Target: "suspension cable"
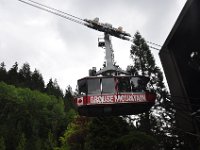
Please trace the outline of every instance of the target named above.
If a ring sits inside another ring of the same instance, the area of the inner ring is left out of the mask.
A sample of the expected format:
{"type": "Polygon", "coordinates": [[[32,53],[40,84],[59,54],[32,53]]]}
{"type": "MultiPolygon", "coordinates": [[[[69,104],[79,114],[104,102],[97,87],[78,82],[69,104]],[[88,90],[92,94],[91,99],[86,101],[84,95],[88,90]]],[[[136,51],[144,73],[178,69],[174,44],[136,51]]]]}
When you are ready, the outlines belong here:
{"type": "Polygon", "coordinates": [[[57,12],[54,12],[53,10],[41,7],[42,6],[38,6],[34,4],[29,3],[23,0],[19,0],[19,1],[34,7],[42,10],[56,15],[66,19],[74,22],[79,24],[86,25],[81,21],[77,20],[66,16],[66,15],[61,14],[57,12]]]}
{"type": "Polygon", "coordinates": [[[150,41],[146,41],[147,43],[158,46],[159,47],[163,47],[160,45],[150,41]]]}
{"type": "Polygon", "coordinates": [[[148,48],[152,48],[152,49],[160,51],[160,49],[152,46],[147,45],[150,47],[148,48]]]}
{"type": "Polygon", "coordinates": [[[32,0],[26,0],[36,4],[47,8],[53,10],[64,14],[77,19],[83,21],[84,21],[84,20],[80,18],[70,14],[57,9],[52,7],[50,7],[46,5],[36,2],[32,0]]]}

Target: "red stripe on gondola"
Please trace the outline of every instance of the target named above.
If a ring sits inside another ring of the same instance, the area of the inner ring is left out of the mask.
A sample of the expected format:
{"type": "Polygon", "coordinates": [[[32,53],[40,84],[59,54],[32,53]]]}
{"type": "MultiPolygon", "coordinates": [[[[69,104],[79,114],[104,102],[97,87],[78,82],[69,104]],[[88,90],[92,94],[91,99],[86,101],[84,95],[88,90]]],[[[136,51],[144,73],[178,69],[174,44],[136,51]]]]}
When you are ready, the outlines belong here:
{"type": "Polygon", "coordinates": [[[134,103],[151,102],[155,102],[156,97],[157,96],[153,93],[145,92],[147,93],[130,94],[123,94],[105,95],[95,95],[85,96],[77,98],[77,104],[78,106],[83,105],[89,105],[106,104],[111,104],[128,103],[134,103]]]}

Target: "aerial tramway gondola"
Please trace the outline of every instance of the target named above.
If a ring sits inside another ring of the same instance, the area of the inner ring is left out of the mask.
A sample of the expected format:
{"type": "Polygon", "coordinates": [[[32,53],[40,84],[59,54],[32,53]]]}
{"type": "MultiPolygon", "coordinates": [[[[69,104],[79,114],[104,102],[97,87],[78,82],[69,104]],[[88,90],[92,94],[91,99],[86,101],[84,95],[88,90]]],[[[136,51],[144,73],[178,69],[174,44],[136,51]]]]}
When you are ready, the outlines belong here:
{"type": "Polygon", "coordinates": [[[106,51],[106,60],[105,67],[97,72],[96,73],[96,69],[90,70],[89,76],[79,79],[77,83],[78,85],[78,94],[75,101],[79,114],[83,116],[100,116],[123,115],[129,115],[142,113],[149,110],[154,104],[156,98],[156,94],[148,91],[147,86],[150,78],[143,76],[133,76],[131,75],[114,64],[114,56],[110,36],[113,36],[125,40],[131,41],[131,35],[123,30],[122,27],[114,28],[111,24],[105,23],[100,23],[98,18],[93,19],[95,20],[82,19],[48,6],[39,3],[31,0],[18,0],[32,6],[54,14],[69,20],[88,27],[99,31],[104,33],[104,39],[99,39],[98,44],[99,47],[103,47],[106,51]]]}
{"type": "Polygon", "coordinates": [[[105,67],[96,73],[96,68],[90,70],[89,76],[78,80],[78,95],[76,99],[76,104],[80,115],[93,117],[94,116],[107,116],[126,115],[139,114],[149,110],[153,106],[155,102],[156,97],[155,93],[149,92],[147,88],[147,85],[149,81],[149,78],[144,76],[132,76],[127,72],[114,65],[114,60],[112,46],[110,38],[110,34],[105,31],[104,35],[104,39],[99,40],[98,46],[103,47],[106,51],[106,60],[105,67]]]}
{"type": "Polygon", "coordinates": [[[137,114],[142,113],[148,110],[154,105],[155,99],[155,94],[150,92],[146,90],[146,85],[148,81],[148,78],[141,76],[89,76],[78,80],[78,87],[79,95],[76,100],[77,105],[79,114],[85,116],[99,116],[122,115],[126,115],[137,114]]]}

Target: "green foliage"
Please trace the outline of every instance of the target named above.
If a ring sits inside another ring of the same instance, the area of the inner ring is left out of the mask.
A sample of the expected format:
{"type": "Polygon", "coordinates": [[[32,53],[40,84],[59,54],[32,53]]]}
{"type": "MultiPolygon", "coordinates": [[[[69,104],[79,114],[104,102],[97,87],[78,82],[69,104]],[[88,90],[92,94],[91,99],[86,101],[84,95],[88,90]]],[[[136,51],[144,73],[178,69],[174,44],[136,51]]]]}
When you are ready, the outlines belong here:
{"type": "Polygon", "coordinates": [[[5,142],[3,137],[0,137],[0,150],[6,150],[5,142]]]}
{"type": "Polygon", "coordinates": [[[129,125],[126,120],[122,117],[109,117],[89,118],[76,116],[72,122],[68,125],[67,129],[64,134],[60,139],[61,143],[61,147],[58,147],[53,150],[122,150],[120,149],[126,150],[130,150],[134,149],[135,150],[156,149],[158,144],[157,140],[152,136],[140,131],[133,130],[132,125],[129,125]]]}
{"type": "MultiPolygon", "coordinates": [[[[0,82],[0,135],[4,136],[6,140],[6,146],[8,150],[11,150],[18,146],[19,148],[23,148],[23,137],[26,137],[26,147],[29,147],[30,150],[32,149],[34,150],[39,147],[43,150],[45,145],[40,143],[47,143],[58,140],[60,135],[63,133],[59,130],[64,126],[67,125],[65,112],[64,111],[64,104],[62,100],[58,99],[53,96],[49,96],[41,93],[37,91],[32,91],[29,89],[16,88],[16,87],[0,82]],[[20,144],[17,142],[20,136],[20,144]],[[22,136],[21,133],[25,133],[22,136]]],[[[54,143],[53,146],[57,144],[55,141],[54,143]]]]}
{"type": "Polygon", "coordinates": [[[62,98],[63,97],[63,93],[58,84],[56,78],[53,83],[52,79],[50,79],[45,89],[45,91],[47,94],[56,96],[58,98],[62,98]]]}
{"type": "Polygon", "coordinates": [[[7,79],[7,73],[4,62],[3,61],[0,65],[0,81],[6,81],[7,79]]]}
{"type": "Polygon", "coordinates": [[[68,112],[71,108],[75,109],[75,106],[73,100],[74,102],[74,97],[72,93],[71,86],[68,86],[66,90],[65,91],[64,99],[65,111],[68,112]]]}
{"type": "Polygon", "coordinates": [[[25,150],[25,145],[26,147],[25,143],[26,145],[26,139],[24,134],[22,134],[19,140],[18,145],[16,149],[17,150],[25,150]]]}
{"type": "Polygon", "coordinates": [[[107,150],[111,150],[114,148],[112,143],[114,140],[115,139],[120,138],[120,137],[125,135],[128,134],[129,128],[129,127],[126,121],[121,117],[102,117],[98,118],[93,118],[90,123],[89,126],[89,131],[86,139],[85,148],[87,150],[103,150],[101,149],[107,150]]]}
{"type": "Polygon", "coordinates": [[[153,137],[149,135],[146,134],[146,133],[138,131],[132,131],[128,133],[128,134],[118,138],[113,141],[113,148],[114,146],[116,150],[120,149],[135,150],[144,150],[149,149],[147,150],[153,149],[151,150],[156,149],[156,145],[158,144],[157,140],[153,137]]]}
{"type": "Polygon", "coordinates": [[[31,86],[31,79],[32,73],[30,69],[30,65],[28,63],[24,63],[22,67],[19,71],[19,80],[20,84],[19,82],[20,87],[25,87],[30,88],[31,86]]]}
{"type": "Polygon", "coordinates": [[[45,89],[43,77],[37,69],[32,72],[28,63],[24,63],[19,70],[17,61],[7,73],[4,62],[0,64],[0,135],[4,137],[1,141],[1,146],[6,145],[7,150],[20,149],[41,150],[39,149],[51,150],[58,146],[60,143],[59,139],[61,135],[63,135],[66,129],[68,123],[73,121],[77,113],[74,108],[73,101],[74,98],[72,94],[69,86],[66,92],[65,96],[63,101],[63,93],[55,79],[53,82],[51,78],[45,89]],[[47,93],[45,94],[39,93],[39,91],[47,93]]]}
{"type": "Polygon", "coordinates": [[[77,111],[75,109],[71,108],[67,111],[66,116],[67,119],[69,123],[70,121],[70,123],[74,121],[73,120],[77,117],[77,111]]]}
{"type": "Polygon", "coordinates": [[[30,88],[33,90],[38,90],[43,92],[44,90],[44,85],[45,87],[44,82],[44,81],[42,76],[38,70],[36,68],[32,74],[31,79],[31,80],[30,88]]]}
{"type": "Polygon", "coordinates": [[[18,86],[19,84],[19,79],[18,68],[18,64],[16,61],[15,63],[12,67],[11,69],[10,67],[10,69],[7,74],[8,74],[7,83],[10,84],[18,86]]]}
{"type": "Polygon", "coordinates": [[[83,150],[86,138],[88,131],[88,125],[89,121],[88,118],[82,117],[76,116],[73,121],[68,125],[67,129],[64,134],[60,139],[62,145],[60,149],[58,150],[83,150]]]}
{"type": "Polygon", "coordinates": [[[17,87],[28,88],[32,90],[38,90],[38,91],[47,93],[47,94],[56,96],[57,98],[61,98],[63,97],[63,93],[58,84],[56,78],[53,83],[52,79],[50,79],[45,89],[45,86],[42,74],[36,69],[32,72],[29,64],[28,63],[24,63],[20,69],[18,67],[18,63],[16,62],[8,72],[6,71],[4,62],[3,61],[0,65],[0,81],[2,81],[10,85],[13,85],[17,87]]]}

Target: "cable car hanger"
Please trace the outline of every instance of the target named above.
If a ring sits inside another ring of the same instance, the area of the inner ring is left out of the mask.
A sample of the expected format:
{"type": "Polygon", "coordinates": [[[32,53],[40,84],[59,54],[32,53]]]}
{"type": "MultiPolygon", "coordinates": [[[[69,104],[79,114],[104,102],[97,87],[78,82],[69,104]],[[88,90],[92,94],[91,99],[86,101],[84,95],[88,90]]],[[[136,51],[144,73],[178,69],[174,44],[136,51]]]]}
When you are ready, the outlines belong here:
{"type": "MultiPolygon", "coordinates": [[[[147,111],[155,104],[156,94],[148,91],[147,86],[149,79],[148,77],[140,76],[132,76],[127,72],[123,70],[118,66],[115,65],[114,60],[114,55],[111,42],[110,35],[123,40],[132,41],[133,37],[128,33],[124,31],[122,27],[115,28],[111,24],[107,23],[103,23],[99,22],[99,17],[92,20],[86,19],[82,19],[78,17],[72,15],[59,10],[31,0],[18,0],[21,2],[34,7],[40,9],[76,23],[87,27],[104,33],[104,38],[98,40],[98,46],[103,48],[106,50],[105,63],[105,67],[97,72],[95,67],[89,71],[89,77],[85,77],[78,80],[78,89],[79,93],[75,100],[79,114],[85,116],[100,116],[121,115],[125,115],[138,114],[147,111]]],[[[148,42],[149,44],[160,47],[160,45],[150,42],[148,42]]],[[[149,47],[154,49],[159,50],[159,49],[152,46],[149,47]]]]}

